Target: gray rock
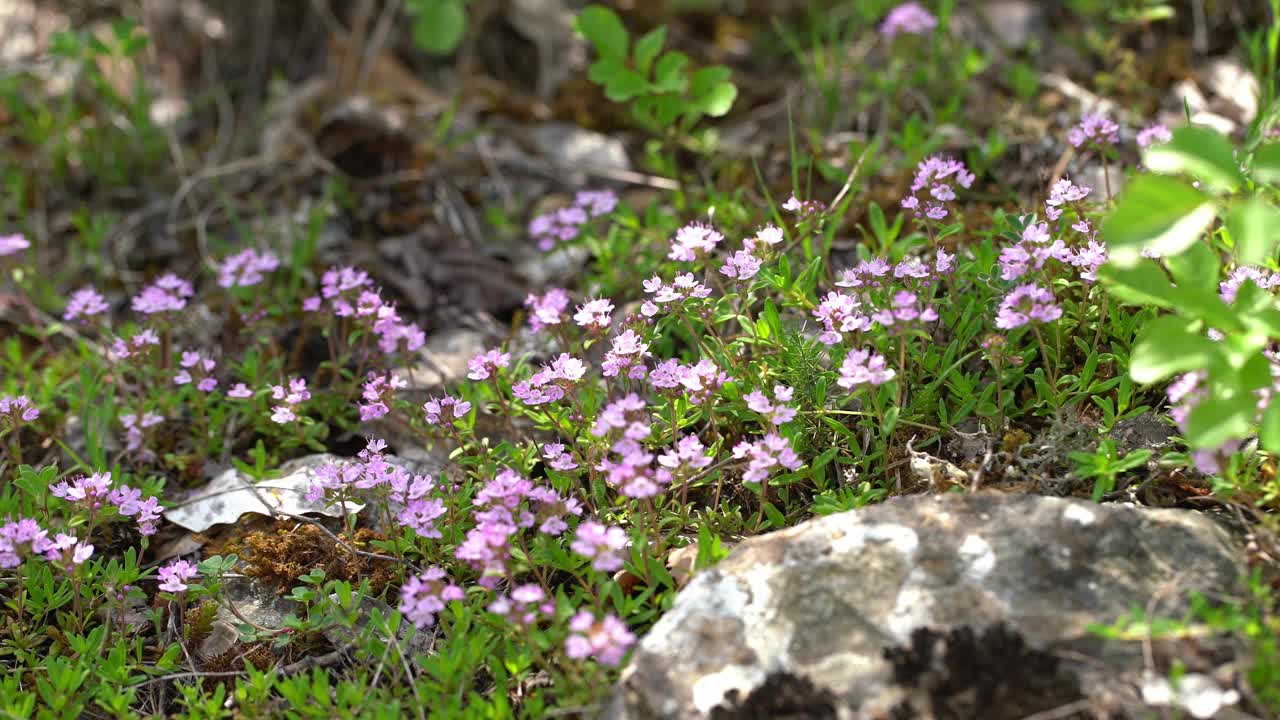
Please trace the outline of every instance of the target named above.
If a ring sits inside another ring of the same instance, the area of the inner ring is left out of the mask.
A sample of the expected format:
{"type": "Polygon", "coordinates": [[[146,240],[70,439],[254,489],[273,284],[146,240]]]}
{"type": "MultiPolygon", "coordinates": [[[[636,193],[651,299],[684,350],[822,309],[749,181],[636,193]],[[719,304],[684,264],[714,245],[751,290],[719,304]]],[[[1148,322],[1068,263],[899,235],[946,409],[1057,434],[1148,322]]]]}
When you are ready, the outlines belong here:
{"type": "Polygon", "coordinates": [[[1044,16],[1045,4],[1023,0],[993,0],[979,6],[978,11],[986,22],[986,25],[1004,47],[1012,49],[1023,48],[1032,38],[1043,34],[1047,28],[1044,16]]]}
{"type": "Polygon", "coordinates": [[[630,164],[624,145],[620,140],[576,126],[560,123],[548,123],[535,128],[531,134],[540,154],[564,168],[586,168],[594,170],[630,170],[630,164]]]}
{"type": "Polygon", "coordinates": [[[1161,617],[1183,617],[1191,591],[1212,593],[1236,591],[1243,570],[1225,532],[1203,516],[1188,511],[1148,510],[1029,495],[984,494],[898,497],[883,504],[819,519],[743,542],[721,564],[698,573],[640,644],[605,710],[607,718],[788,717],[872,718],[893,717],[1022,717],[1074,702],[1139,704],[1143,666],[1141,644],[1104,640],[1086,630],[1091,623],[1113,623],[1137,605],[1161,617]]]}

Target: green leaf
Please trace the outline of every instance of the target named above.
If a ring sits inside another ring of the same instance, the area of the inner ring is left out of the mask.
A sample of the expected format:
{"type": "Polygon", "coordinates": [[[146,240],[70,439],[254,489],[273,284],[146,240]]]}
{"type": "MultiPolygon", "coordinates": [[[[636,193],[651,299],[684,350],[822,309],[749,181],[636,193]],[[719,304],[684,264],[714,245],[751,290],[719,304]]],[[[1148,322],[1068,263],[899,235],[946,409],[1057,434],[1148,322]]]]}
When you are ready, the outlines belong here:
{"type": "Polygon", "coordinates": [[[575,27],[594,47],[600,56],[625,61],[629,46],[629,36],[625,27],[619,18],[611,9],[597,5],[592,5],[583,9],[575,21],[575,27]]]}
{"type": "Polygon", "coordinates": [[[649,85],[643,76],[632,70],[623,68],[609,78],[605,87],[605,93],[607,98],[615,102],[623,102],[642,94],[648,89],[649,85]]]}
{"type": "Polygon", "coordinates": [[[1165,259],[1165,263],[1179,288],[1202,290],[1217,293],[1219,284],[1220,259],[1217,252],[1207,243],[1195,243],[1186,252],[1165,259]]]}
{"type": "Polygon", "coordinates": [[[459,0],[433,0],[418,4],[412,32],[414,43],[428,53],[444,55],[454,52],[466,31],[467,18],[465,10],[459,0]]]}
{"type": "Polygon", "coordinates": [[[698,103],[699,109],[705,114],[712,117],[721,117],[728,113],[737,97],[737,88],[731,83],[726,82],[716,86],[708,93],[700,97],[698,103]]]}
{"type": "Polygon", "coordinates": [[[1253,159],[1253,175],[1258,182],[1274,184],[1280,184],[1280,141],[1260,145],[1255,152],[1253,159]]]}
{"type": "Polygon", "coordinates": [[[689,58],[683,53],[676,51],[664,53],[658,61],[654,70],[653,88],[656,92],[669,93],[682,93],[687,86],[688,79],[684,71],[689,62],[689,58]]]}
{"type": "Polygon", "coordinates": [[[641,74],[647,76],[665,41],[667,30],[666,26],[660,26],[637,40],[634,50],[634,62],[636,67],[641,74]]]}
{"type": "Polygon", "coordinates": [[[1142,250],[1151,250],[1165,257],[1181,253],[1200,239],[1202,233],[1215,219],[1215,206],[1203,193],[1175,179],[1153,175],[1145,175],[1134,180],[1119,197],[1115,211],[1103,222],[1102,229],[1113,262],[1122,266],[1132,266],[1140,262],[1142,250]]]}
{"type": "Polygon", "coordinates": [[[1140,262],[1130,267],[1119,267],[1109,261],[1099,269],[1098,275],[1117,298],[1126,303],[1137,305],[1153,305],[1157,307],[1168,308],[1173,306],[1176,299],[1174,289],[1164,271],[1154,262],[1148,259],[1141,259],[1140,262]]]}
{"type": "Polygon", "coordinates": [[[1235,250],[1238,264],[1261,265],[1274,256],[1277,240],[1280,240],[1280,210],[1270,205],[1260,197],[1254,196],[1235,203],[1226,219],[1226,226],[1235,245],[1235,250]]]}
{"type": "Polygon", "coordinates": [[[1151,146],[1144,154],[1144,161],[1148,168],[1159,173],[1172,174],[1185,173],[1201,180],[1218,190],[1233,191],[1241,185],[1242,178],[1232,145],[1228,139],[1215,131],[1204,127],[1186,126],[1174,131],[1170,142],[1151,146]]]}
{"type": "Polygon", "coordinates": [[[1130,375],[1135,381],[1145,384],[1162,380],[1180,372],[1207,367],[1219,350],[1214,342],[1189,327],[1190,323],[1186,319],[1176,316],[1162,316],[1147,324],[1133,349],[1130,360],[1130,375]]]}
{"type": "Polygon", "coordinates": [[[1269,404],[1264,413],[1258,429],[1258,437],[1263,448],[1273,454],[1280,453],[1280,399],[1273,399],[1269,404]]]}
{"type": "Polygon", "coordinates": [[[1187,438],[1192,447],[1199,449],[1214,449],[1222,446],[1227,440],[1242,438],[1251,433],[1253,420],[1256,410],[1256,401],[1252,395],[1242,393],[1226,398],[1212,396],[1199,401],[1193,408],[1188,417],[1187,438]]]}

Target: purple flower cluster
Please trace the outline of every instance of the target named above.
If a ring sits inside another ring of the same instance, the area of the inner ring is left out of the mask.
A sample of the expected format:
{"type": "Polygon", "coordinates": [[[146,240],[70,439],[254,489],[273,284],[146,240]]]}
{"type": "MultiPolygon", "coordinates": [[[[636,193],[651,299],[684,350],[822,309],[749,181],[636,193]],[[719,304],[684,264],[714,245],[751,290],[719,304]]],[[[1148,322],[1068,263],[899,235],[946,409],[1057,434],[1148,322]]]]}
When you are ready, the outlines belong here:
{"type": "Polygon", "coordinates": [[[1054,321],[1061,317],[1062,311],[1051,291],[1034,284],[1024,284],[1013,289],[1002,299],[995,323],[998,328],[1008,330],[1034,323],[1045,323],[1054,321]]]}
{"type": "Polygon", "coordinates": [[[467,377],[473,380],[484,380],[496,376],[499,370],[507,368],[510,363],[510,354],[497,349],[492,349],[475,356],[468,361],[468,373],[467,377]]]}
{"type": "Polygon", "coordinates": [[[879,386],[895,378],[895,371],[887,367],[887,363],[884,357],[867,349],[859,349],[848,352],[841,364],[837,385],[850,390],[865,385],[879,386]]]}
{"type": "Polygon", "coordinates": [[[407,387],[407,381],[393,372],[379,374],[370,370],[362,387],[362,401],[359,405],[360,418],[362,422],[367,422],[387,415],[390,411],[390,404],[394,396],[395,391],[407,387]]]}
{"type": "Polygon", "coordinates": [[[430,476],[412,473],[390,462],[383,453],[386,447],[385,440],[370,439],[365,449],[358,453],[356,462],[327,463],[315,469],[315,480],[304,497],[313,503],[323,498],[349,499],[358,491],[372,491],[384,493],[388,499],[400,508],[397,517],[399,523],[414,530],[419,535],[426,538],[438,538],[442,536],[434,524],[435,519],[448,512],[442,499],[433,496],[437,485],[430,476]]]}
{"type": "Polygon", "coordinates": [[[119,416],[120,421],[126,431],[126,451],[134,453],[149,461],[154,459],[154,453],[145,447],[146,430],[164,421],[164,416],[147,410],[140,415],[133,413],[126,413],[119,416]]]}
{"type": "Polygon", "coordinates": [[[447,602],[465,600],[465,595],[460,587],[448,581],[447,573],[439,567],[431,566],[421,576],[410,576],[401,589],[400,611],[418,628],[430,627],[435,624],[436,615],[444,609],[447,602]]]}
{"type": "Polygon", "coordinates": [[[575,498],[564,498],[551,488],[534,485],[533,481],[508,468],[502,470],[479,491],[473,501],[475,524],[455,552],[455,557],[481,574],[479,585],[492,590],[507,574],[511,538],[523,529],[536,527],[539,533],[557,537],[569,527],[563,518],[568,515],[581,516],[582,504],[575,498]]]}
{"type": "Polygon", "coordinates": [[[279,425],[294,422],[299,418],[295,411],[299,405],[311,398],[305,378],[289,378],[286,384],[271,386],[271,398],[279,403],[272,407],[271,420],[279,425]]]}
{"type": "Polygon", "coordinates": [[[713,456],[707,453],[705,446],[697,436],[692,434],[683,436],[671,447],[658,458],[659,464],[674,476],[687,477],[711,465],[713,461],[713,456]]]}
{"type": "Polygon", "coordinates": [[[0,568],[10,569],[20,566],[24,555],[39,556],[47,552],[54,546],[47,536],[48,532],[36,521],[28,518],[20,518],[17,520],[9,521],[0,527],[0,568]]]}
{"type": "Polygon", "coordinates": [[[159,277],[154,283],[143,288],[141,292],[132,299],[132,309],[136,312],[146,315],[177,312],[186,307],[187,301],[195,292],[191,283],[171,273],[159,277]]]}
{"type": "Polygon", "coordinates": [[[694,222],[679,229],[672,241],[672,246],[667,258],[678,261],[692,262],[713,252],[716,247],[724,240],[723,235],[706,224],[694,222]]]}
{"type": "Polygon", "coordinates": [[[911,187],[911,194],[901,201],[901,207],[913,211],[917,219],[924,217],[934,221],[941,221],[948,216],[947,204],[956,199],[955,187],[969,189],[976,178],[960,160],[938,156],[930,156],[919,163],[911,187]],[[927,195],[921,195],[927,189],[927,195]]]}
{"type": "Polygon", "coordinates": [[[550,288],[541,295],[531,294],[526,298],[524,305],[529,311],[528,321],[531,329],[534,333],[540,332],[545,327],[558,325],[564,322],[570,302],[568,292],[560,288],[550,288]]]}
{"type": "Polygon", "coordinates": [[[422,406],[427,423],[434,426],[449,425],[468,414],[473,406],[470,402],[451,397],[447,396],[430,399],[422,406]]]}
{"type": "Polygon", "coordinates": [[[555,610],[554,602],[548,600],[545,591],[538,585],[529,583],[515,586],[509,595],[497,593],[487,609],[491,612],[504,618],[510,623],[520,626],[531,626],[542,617],[553,615],[555,610]]]}
{"type": "Polygon", "coordinates": [[[564,444],[560,443],[548,443],[543,446],[542,455],[551,469],[566,472],[578,468],[578,465],[573,456],[570,452],[566,451],[564,444]]]}
{"type": "Polygon", "coordinates": [[[794,388],[778,384],[774,389],[774,397],[773,402],[760,391],[756,390],[742,396],[749,409],[761,414],[773,425],[781,425],[793,420],[797,413],[796,409],[786,404],[792,400],[794,393],[794,388]]]}
{"type": "Polygon", "coordinates": [[[543,251],[550,251],[557,242],[567,242],[577,238],[581,229],[590,219],[608,214],[616,208],[618,201],[616,194],[609,190],[579,191],[572,205],[536,217],[528,224],[528,232],[537,242],[537,247],[543,251]]]}
{"type": "Polygon", "coordinates": [[[174,384],[179,385],[185,385],[195,382],[197,389],[205,393],[212,393],[216,388],[219,382],[212,374],[216,367],[216,362],[206,355],[197,351],[185,351],[181,354],[180,369],[174,377],[174,384]]]}
{"type": "Polygon", "coordinates": [[[144,501],[140,490],[124,484],[112,488],[112,475],[109,471],[70,479],[50,485],[50,495],[64,500],[94,518],[108,505],[114,506],[119,515],[125,517],[136,517],[140,534],[150,536],[157,532],[162,510],[157,497],[149,496],[144,501]]]}
{"type": "Polygon", "coordinates": [[[95,550],[93,545],[81,542],[72,534],[58,533],[52,541],[48,537],[48,531],[35,520],[21,517],[16,520],[7,521],[0,528],[0,568],[11,569],[19,566],[25,557],[40,557],[63,568],[69,572],[89,559],[95,550]]]}
{"type": "Polygon", "coordinates": [[[226,258],[218,268],[218,285],[223,288],[255,286],[263,281],[265,275],[275,271],[279,266],[279,259],[274,253],[267,251],[260,253],[252,249],[245,249],[226,258]]]}
{"type": "Polygon", "coordinates": [[[892,40],[900,34],[923,35],[928,35],[937,27],[938,20],[918,3],[913,1],[903,3],[893,8],[886,16],[880,27],[881,35],[892,40]]]}
{"type": "Polygon", "coordinates": [[[110,358],[116,362],[132,359],[140,360],[149,352],[148,348],[160,345],[160,340],[155,331],[148,327],[139,331],[127,340],[120,338],[115,338],[110,351],[110,358]]]}
{"type": "Polygon", "coordinates": [[[354,318],[378,338],[378,347],[383,353],[390,354],[400,351],[411,352],[418,350],[425,342],[425,334],[417,324],[403,322],[395,305],[384,301],[379,291],[373,288],[373,281],[364,271],[349,267],[334,267],[322,274],[320,295],[304,299],[302,307],[305,312],[318,312],[323,303],[327,301],[334,316],[341,318],[354,318]]]}
{"type": "Polygon", "coordinates": [[[527,405],[540,405],[560,400],[585,376],[587,368],[586,363],[563,352],[548,365],[544,365],[542,369],[528,378],[513,385],[512,394],[527,405]]]}
{"type": "Polygon", "coordinates": [[[566,640],[565,646],[566,654],[571,658],[579,660],[593,658],[600,663],[611,667],[619,665],[635,641],[635,637],[628,629],[625,623],[613,615],[607,615],[599,621],[590,611],[582,610],[573,616],[569,623],[571,634],[566,640]]]}
{"type": "Polygon", "coordinates": [[[1073,147],[1115,145],[1119,139],[1119,126],[1105,115],[1094,113],[1085,113],[1081,118],[1079,123],[1070,129],[1068,136],[1068,140],[1073,147]]]}
{"type": "Polygon", "coordinates": [[[681,306],[686,300],[695,299],[703,299],[710,296],[711,290],[697,281],[692,273],[685,273],[676,276],[671,284],[664,283],[659,276],[655,276],[643,282],[644,291],[654,297],[643,302],[641,306],[641,314],[647,317],[652,317],[658,314],[661,306],[670,305],[681,306]]]}
{"type": "Polygon", "coordinates": [[[734,458],[749,460],[748,467],[742,478],[744,482],[758,483],[762,482],[779,467],[794,471],[799,469],[803,464],[792,448],[789,440],[773,432],[753,442],[744,440],[735,445],[732,452],[734,458]]]}
{"type": "Polygon", "coordinates": [[[634,329],[627,329],[611,339],[611,345],[602,362],[602,374],[606,377],[614,377],[624,373],[631,379],[643,379],[647,371],[643,358],[650,356],[648,345],[634,329]]]}
{"type": "Polygon", "coordinates": [[[1172,138],[1172,134],[1168,127],[1162,123],[1154,123],[1139,131],[1136,137],[1136,143],[1141,148],[1146,148],[1158,144],[1169,142],[1172,138]]]}
{"type": "Polygon", "coordinates": [[[1245,282],[1250,282],[1260,289],[1270,292],[1280,286],[1280,273],[1275,273],[1253,266],[1240,266],[1233,269],[1225,280],[1220,283],[1219,287],[1222,300],[1227,303],[1233,303],[1241,287],[1245,282]]]}
{"type": "Polygon", "coordinates": [[[41,411],[24,395],[16,396],[0,396],[0,427],[6,427],[14,428],[21,424],[32,422],[39,417],[41,411]]]}
{"type": "Polygon", "coordinates": [[[70,296],[62,317],[64,321],[84,320],[104,313],[109,310],[109,306],[102,295],[92,286],[87,286],[73,292],[70,296]]]}
{"type": "Polygon", "coordinates": [[[158,569],[158,576],[161,582],[158,587],[160,591],[178,594],[188,590],[188,582],[199,575],[198,567],[185,560],[176,560],[158,569]]]}
{"type": "Polygon", "coordinates": [[[574,316],[575,323],[592,333],[602,333],[610,327],[614,304],[607,298],[593,299],[579,306],[574,316]]]}
{"type": "Polygon", "coordinates": [[[0,235],[0,257],[15,255],[20,252],[30,247],[30,243],[22,234],[14,234],[10,235],[0,235]]]}
{"type": "Polygon", "coordinates": [[[796,215],[802,221],[821,213],[826,210],[826,204],[819,200],[799,200],[794,194],[781,204],[781,209],[796,215]]]}
{"type": "Polygon", "coordinates": [[[628,546],[627,534],[619,527],[606,526],[594,520],[585,520],[578,525],[574,539],[571,544],[571,550],[579,555],[592,561],[592,569],[601,572],[614,572],[622,568],[623,561],[619,553],[628,546]]]}

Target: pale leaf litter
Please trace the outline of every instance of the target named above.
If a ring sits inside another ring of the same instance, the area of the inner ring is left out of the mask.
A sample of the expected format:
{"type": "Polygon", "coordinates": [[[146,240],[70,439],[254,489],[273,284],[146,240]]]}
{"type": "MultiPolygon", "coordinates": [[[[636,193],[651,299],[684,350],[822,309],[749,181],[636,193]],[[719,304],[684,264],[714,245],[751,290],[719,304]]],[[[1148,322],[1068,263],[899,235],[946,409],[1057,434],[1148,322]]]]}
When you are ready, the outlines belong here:
{"type": "Polygon", "coordinates": [[[248,513],[274,517],[315,514],[337,517],[358,513],[365,505],[353,502],[333,503],[325,500],[307,501],[306,494],[317,479],[315,471],[322,464],[351,462],[333,455],[315,455],[289,462],[281,467],[282,476],[253,483],[248,476],[234,468],[224,471],[182,503],[165,511],[163,516],[169,521],[194,532],[203,532],[218,524],[232,524],[248,513]]]}

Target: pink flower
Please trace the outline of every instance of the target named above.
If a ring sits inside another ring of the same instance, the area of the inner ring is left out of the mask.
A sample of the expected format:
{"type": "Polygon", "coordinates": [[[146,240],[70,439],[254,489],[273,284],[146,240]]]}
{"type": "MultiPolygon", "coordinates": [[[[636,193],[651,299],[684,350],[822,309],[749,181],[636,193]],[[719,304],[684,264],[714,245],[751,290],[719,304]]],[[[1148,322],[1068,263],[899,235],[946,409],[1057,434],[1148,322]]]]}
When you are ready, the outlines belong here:
{"type": "Polygon", "coordinates": [[[829,346],[841,342],[844,333],[863,331],[871,329],[871,320],[859,310],[862,302],[850,295],[833,291],[828,294],[814,311],[814,317],[822,323],[824,330],[818,337],[818,341],[829,346]]]}
{"type": "Polygon", "coordinates": [[[160,579],[159,590],[172,593],[183,593],[189,588],[186,582],[198,576],[198,568],[186,560],[176,560],[168,565],[160,568],[158,574],[160,579]]]}
{"type": "Polygon", "coordinates": [[[461,601],[466,597],[460,587],[449,582],[446,572],[437,566],[431,566],[420,576],[410,576],[401,589],[400,612],[418,628],[424,628],[434,625],[437,614],[444,609],[448,601],[461,601]]]}
{"type": "Polygon", "coordinates": [[[1032,322],[1051,322],[1062,316],[1062,310],[1055,304],[1055,299],[1052,292],[1034,284],[1026,284],[1016,288],[1006,295],[1002,301],[996,319],[996,326],[1001,329],[1011,329],[1026,325],[1032,322]]]}
{"type": "Polygon", "coordinates": [[[748,468],[742,478],[744,482],[758,483],[764,481],[778,466],[792,471],[800,469],[802,464],[791,446],[790,441],[773,432],[753,442],[743,441],[734,447],[732,453],[734,458],[749,459],[748,468]]]}
{"type": "Polygon", "coordinates": [[[2,257],[16,254],[30,247],[30,243],[22,234],[15,234],[11,235],[0,235],[0,257],[2,257]]]}
{"type": "Polygon", "coordinates": [[[359,406],[361,421],[366,422],[387,415],[390,411],[389,405],[394,395],[395,390],[407,387],[407,381],[393,372],[389,372],[383,375],[370,371],[362,388],[362,402],[359,406]]]}
{"type": "Polygon", "coordinates": [[[268,251],[260,253],[252,249],[246,249],[238,253],[227,257],[219,267],[218,285],[223,288],[240,287],[249,287],[259,284],[264,278],[265,274],[275,271],[279,265],[279,260],[275,254],[268,251]]]}
{"type": "Polygon", "coordinates": [[[529,322],[531,330],[535,333],[548,326],[558,325],[563,322],[570,301],[567,291],[560,288],[551,288],[541,295],[530,294],[526,299],[524,304],[529,310],[529,322]]]}
{"type": "Polygon", "coordinates": [[[895,7],[890,11],[880,26],[880,34],[891,40],[900,34],[929,35],[938,23],[937,18],[922,7],[916,2],[906,2],[895,7]]]}
{"type": "Polygon", "coordinates": [[[643,358],[650,356],[647,344],[635,330],[628,329],[612,338],[610,350],[606,354],[602,362],[602,374],[606,377],[615,377],[625,370],[639,370],[639,378],[644,376],[643,358]]]}
{"type": "Polygon", "coordinates": [[[566,640],[565,647],[567,657],[580,660],[594,657],[601,664],[612,667],[620,664],[628,651],[635,641],[635,637],[621,620],[611,614],[607,615],[601,620],[597,621],[590,611],[582,610],[571,619],[569,625],[572,632],[566,640]]]}
{"type": "Polygon", "coordinates": [[[433,425],[450,424],[466,415],[470,411],[472,406],[470,402],[454,398],[450,396],[445,396],[438,398],[433,398],[424,404],[423,408],[427,423],[433,425]]]}
{"type": "Polygon", "coordinates": [[[40,413],[39,409],[33,405],[26,395],[17,396],[0,396],[0,426],[16,427],[20,424],[33,421],[39,417],[40,413]]]}
{"type": "Polygon", "coordinates": [[[572,551],[583,557],[591,559],[593,569],[602,572],[613,572],[623,567],[623,562],[618,553],[627,546],[627,538],[625,533],[620,527],[608,527],[593,520],[586,520],[579,524],[571,547],[572,551]]]}
{"type": "Polygon", "coordinates": [[[672,247],[669,253],[668,258],[673,260],[691,262],[712,252],[723,239],[721,234],[709,226],[701,223],[693,222],[679,229],[672,241],[672,247]]]}
{"type": "Polygon", "coordinates": [[[561,443],[547,443],[543,448],[542,456],[548,461],[549,466],[553,469],[561,471],[569,471],[577,468],[578,466],[571,454],[565,451],[565,446],[561,443]]]}
{"type": "Polygon", "coordinates": [[[24,555],[44,555],[54,544],[47,538],[47,532],[35,520],[21,517],[15,521],[9,521],[0,527],[0,568],[8,569],[18,567],[21,563],[24,555]]]}
{"type": "Polygon", "coordinates": [[[887,362],[883,356],[875,353],[868,349],[851,350],[845,357],[840,368],[840,376],[837,380],[838,386],[850,389],[864,385],[881,385],[895,378],[895,371],[887,367],[887,362]]]}
{"type": "Polygon", "coordinates": [[[105,313],[109,310],[109,306],[106,302],[104,297],[91,286],[87,286],[72,293],[69,298],[62,320],[69,321],[88,318],[105,313]]]}
{"type": "Polygon", "coordinates": [[[475,356],[468,361],[468,378],[475,380],[484,380],[496,375],[498,370],[509,366],[511,354],[502,352],[498,349],[491,349],[484,353],[475,356]]]}
{"type": "Polygon", "coordinates": [[[793,419],[797,415],[797,410],[785,404],[793,398],[794,390],[788,386],[778,385],[774,387],[774,398],[779,402],[775,404],[759,390],[753,391],[742,397],[750,409],[765,416],[768,421],[775,425],[781,425],[793,419]]]}
{"type": "Polygon", "coordinates": [[[578,306],[577,311],[574,316],[574,321],[580,326],[595,332],[601,332],[609,327],[614,306],[608,298],[602,298],[589,301],[582,305],[578,306]]]}
{"type": "Polygon", "coordinates": [[[162,276],[151,285],[144,287],[140,293],[132,299],[132,307],[134,311],[144,314],[153,314],[180,311],[186,306],[188,298],[194,294],[194,289],[190,283],[171,273],[162,276]]]}
{"type": "Polygon", "coordinates": [[[287,387],[283,385],[272,386],[271,393],[273,399],[280,402],[272,408],[271,420],[279,424],[286,424],[297,420],[296,408],[311,397],[304,378],[290,378],[287,383],[287,387]]]}
{"type": "Polygon", "coordinates": [[[252,397],[253,391],[244,383],[238,383],[227,391],[227,396],[232,398],[241,399],[252,397]]]}
{"type": "Polygon", "coordinates": [[[1078,148],[1086,144],[1107,145],[1113,145],[1118,142],[1119,126],[1103,114],[1087,113],[1081,117],[1081,121],[1068,132],[1068,140],[1072,146],[1078,148]]]}
{"type": "Polygon", "coordinates": [[[917,219],[925,217],[938,222],[947,216],[946,203],[956,198],[954,187],[969,188],[976,178],[960,160],[938,156],[930,156],[919,163],[911,188],[911,194],[901,202],[902,207],[913,211],[917,219]],[[920,194],[927,189],[927,198],[922,199],[920,194]]]}
{"type": "Polygon", "coordinates": [[[750,279],[758,273],[761,267],[762,262],[747,250],[740,250],[733,254],[720,269],[720,272],[728,277],[743,281],[750,279]]]}
{"type": "Polygon", "coordinates": [[[1172,138],[1172,134],[1167,126],[1161,123],[1155,123],[1148,126],[1139,132],[1136,137],[1136,143],[1141,148],[1145,148],[1157,144],[1169,142],[1172,138]]]}

